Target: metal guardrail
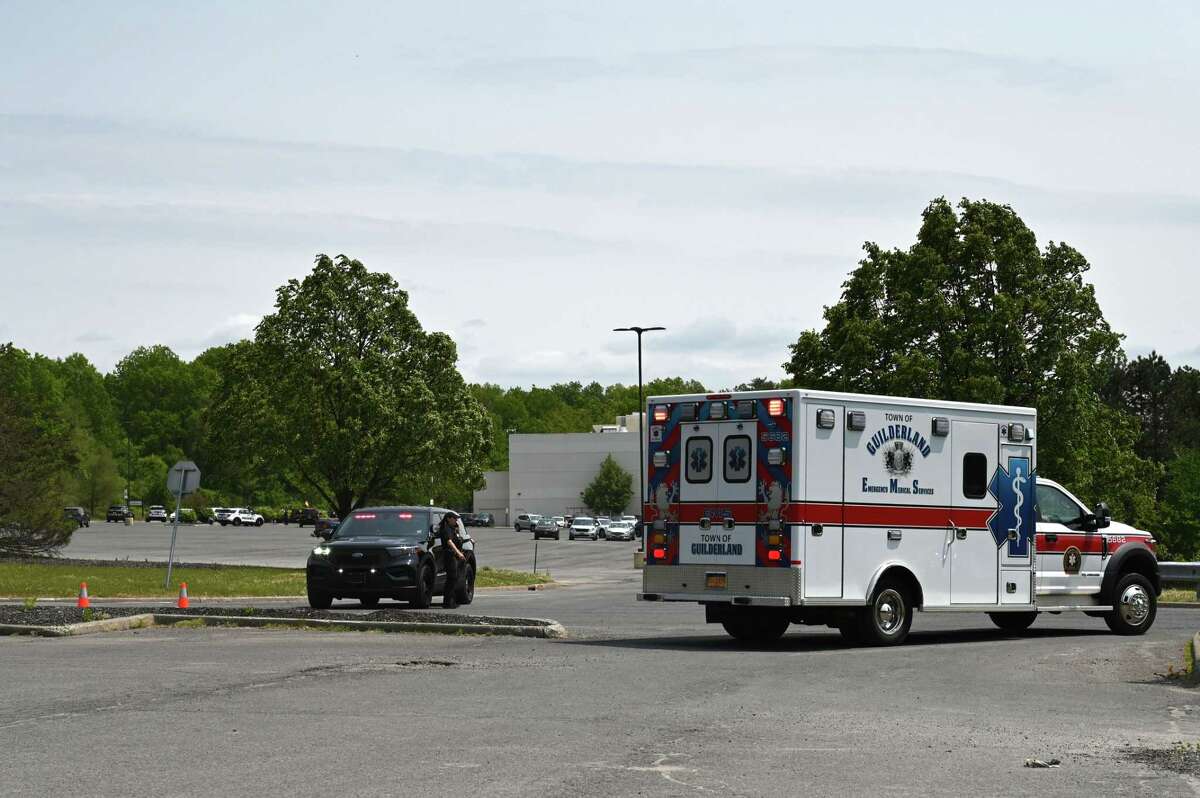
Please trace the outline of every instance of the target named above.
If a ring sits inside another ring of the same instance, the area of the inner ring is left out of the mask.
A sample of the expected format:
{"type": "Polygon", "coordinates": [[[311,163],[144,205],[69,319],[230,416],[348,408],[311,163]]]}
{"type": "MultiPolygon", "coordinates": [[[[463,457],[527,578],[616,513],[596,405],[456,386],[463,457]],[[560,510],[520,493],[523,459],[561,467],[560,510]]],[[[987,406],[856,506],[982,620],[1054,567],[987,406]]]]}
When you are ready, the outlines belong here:
{"type": "Polygon", "coordinates": [[[1193,587],[1196,591],[1197,597],[1200,601],[1200,562],[1159,562],[1160,581],[1164,586],[1183,587],[1193,587]]]}

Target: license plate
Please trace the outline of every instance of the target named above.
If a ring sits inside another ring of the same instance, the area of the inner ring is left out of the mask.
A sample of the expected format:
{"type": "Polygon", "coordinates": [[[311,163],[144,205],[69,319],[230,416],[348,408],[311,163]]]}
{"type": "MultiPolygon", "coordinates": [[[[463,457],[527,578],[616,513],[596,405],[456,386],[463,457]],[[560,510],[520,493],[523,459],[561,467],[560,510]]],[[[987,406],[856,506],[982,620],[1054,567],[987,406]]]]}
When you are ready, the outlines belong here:
{"type": "Polygon", "coordinates": [[[722,590],[726,589],[727,583],[727,577],[725,573],[707,573],[705,583],[706,589],[713,589],[722,590]]]}
{"type": "Polygon", "coordinates": [[[365,575],[362,573],[351,573],[346,575],[348,583],[358,585],[364,584],[365,580],[365,575]]]}

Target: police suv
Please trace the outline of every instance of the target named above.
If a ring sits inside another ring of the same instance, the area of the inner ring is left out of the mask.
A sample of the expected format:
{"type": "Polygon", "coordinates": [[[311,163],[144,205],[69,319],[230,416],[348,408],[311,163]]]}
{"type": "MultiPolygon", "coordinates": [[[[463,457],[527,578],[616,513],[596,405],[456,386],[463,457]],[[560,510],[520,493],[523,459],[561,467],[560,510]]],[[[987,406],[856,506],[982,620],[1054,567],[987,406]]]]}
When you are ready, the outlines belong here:
{"type": "Polygon", "coordinates": [[[792,623],[829,625],[851,641],[896,645],[906,638],[915,612],[985,612],[1002,629],[1019,632],[1044,612],[1080,611],[1103,620],[1117,634],[1143,634],[1153,624],[1160,585],[1154,538],[1149,533],[1112,522],[1105,503],[1089,509],[1061,485],[1037,476],[1037,418],[1035,409],[802,390],[652,397],[648,402],[647,449],[646,558],[640,600],[697,602],[705,606],[706,618],[739,640],[773,641],[792,623]]]}

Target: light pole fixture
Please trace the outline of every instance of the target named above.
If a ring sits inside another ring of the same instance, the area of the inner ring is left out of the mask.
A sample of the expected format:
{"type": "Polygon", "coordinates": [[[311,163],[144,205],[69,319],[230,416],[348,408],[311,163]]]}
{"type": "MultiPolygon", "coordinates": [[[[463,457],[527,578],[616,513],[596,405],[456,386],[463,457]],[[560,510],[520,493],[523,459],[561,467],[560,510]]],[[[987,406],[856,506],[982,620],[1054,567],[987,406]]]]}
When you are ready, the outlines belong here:
{"type": "Polygon", "coordinates": [[[644,452],[645,423],[646,419],[643,392],[642,347],[642,337],[644,333],[654,331],[665,331],[665,327],[658,326],[648,327],[631,326],[623,328],[614,328],[613,332],[634,332],[637,336],[638,366],[638,405],[639,425],[638,432],[639,454],[639,494],[638,515],[642,522],[643,536],[643,547],[645,538],[645,528],[644,509],[646,501],[645,490],[645,478],[646,466],[644,452]]]}

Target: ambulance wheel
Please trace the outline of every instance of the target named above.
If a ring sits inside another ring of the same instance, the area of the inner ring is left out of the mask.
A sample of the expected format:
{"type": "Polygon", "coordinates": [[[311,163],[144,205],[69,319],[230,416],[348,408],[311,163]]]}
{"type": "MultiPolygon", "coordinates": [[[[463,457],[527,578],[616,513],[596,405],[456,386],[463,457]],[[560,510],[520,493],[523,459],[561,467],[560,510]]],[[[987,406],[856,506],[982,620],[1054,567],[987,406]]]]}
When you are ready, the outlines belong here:
{"type": "Polygon", "coordinates": [[[860,616],[859,630],[864,642],[870,645],[897,645],[903,642],[910,630],[913,618],[913,611],[908,592],[903,585],[897,582],[887,581],[878,586],[870,604],[860,616]]]}
{"type": "Polygon", "coordinates": [[[989,617],[994,624],[1003,631],[1015,633],[1025,631],[1033,623],[1037,616],[1037,612],[1006,612],[1002,613],[988,613],[989,617]]]}
{"type": "Polygon", "coordinates": [[[1155,593],[1149,581],[1140,573],[1129,573],[1120,579],[1113,594],[1115,599],[1113,611],[1105,615],[1106,624],[1114,633],[1122,635],[1142,635],[1152,626],[1156,616],[1157,604],[1155,593]]]}
{"type": "Polygon", "coordinates": [[[759,613],[740,613],[735,616],[722,621],[722,625],[728,634],[738,641],[759,644],[768,644],[776,641],[783,636],[790,624],[790,620],[786,616],[773,614],[759,613]]]}

